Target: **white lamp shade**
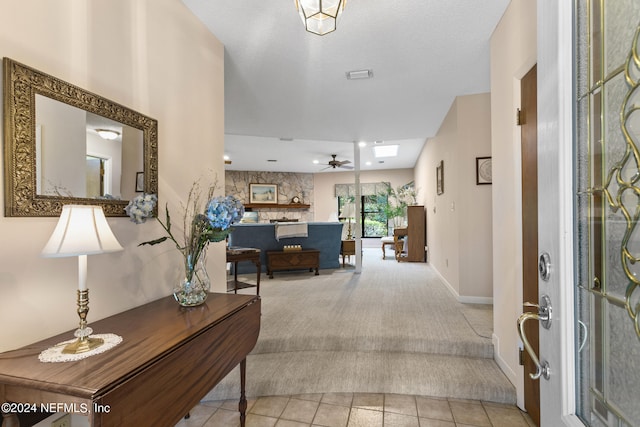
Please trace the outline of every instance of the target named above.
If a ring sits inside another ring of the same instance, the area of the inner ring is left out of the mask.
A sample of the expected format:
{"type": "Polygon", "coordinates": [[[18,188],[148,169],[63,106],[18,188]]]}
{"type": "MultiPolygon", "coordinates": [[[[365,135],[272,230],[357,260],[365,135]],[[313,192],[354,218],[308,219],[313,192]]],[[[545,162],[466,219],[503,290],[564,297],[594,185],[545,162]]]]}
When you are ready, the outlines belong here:
{"type": "Polygon", "coordinates": [[[108,253],[123,250],[110,228],[101,207],[89,205],[64,205],[58,222],[49,240],[42,251],[42,257],[62,257],[108,253]]]}
{"type": "Polygon", "coordinates": [[[355,218],[355,208],[354,204],[349,202],[343,205],[341,213],[340,218],[355,218]]]}

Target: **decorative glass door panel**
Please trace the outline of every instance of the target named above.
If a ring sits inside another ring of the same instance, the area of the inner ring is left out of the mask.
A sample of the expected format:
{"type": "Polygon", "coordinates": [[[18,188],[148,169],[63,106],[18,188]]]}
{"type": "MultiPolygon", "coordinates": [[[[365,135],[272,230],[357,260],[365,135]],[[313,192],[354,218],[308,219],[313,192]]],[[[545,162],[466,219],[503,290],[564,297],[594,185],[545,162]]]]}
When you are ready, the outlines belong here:
{"type": "Polygon", "coordinates": [[[576,139],[575,143],[576,165],[576,283],[577,413],[585,424],[595,426],[640,426],[640,97],[640,3],[636,0],[577,0],[576,5],[576,105],[576,139]]]}

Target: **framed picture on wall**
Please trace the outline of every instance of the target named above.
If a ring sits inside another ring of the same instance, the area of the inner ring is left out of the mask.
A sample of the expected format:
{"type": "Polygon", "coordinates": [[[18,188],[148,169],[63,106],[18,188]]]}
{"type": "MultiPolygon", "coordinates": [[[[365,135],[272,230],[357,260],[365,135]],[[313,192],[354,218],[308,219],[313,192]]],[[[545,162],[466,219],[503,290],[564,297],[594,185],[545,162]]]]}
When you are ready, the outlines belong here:
{"type": "Polygon", "coordinates": [[[137,172],[136,175],[135,188],[135,192],[144,192],[144,172],[137,172]]]}
{"type": "Polygon", "coordinates": [[[249,203],[254,204],[278,204],[278,188],[277,184],[261,184],[253,183],[249,185],[249,203]]]}
{"type": "Polygon", "coordinates": [[[481,185],[492,184],[492,157],[476,157],[476,184],[481,185]]]}
{"type": "Polygon", "coordinates": [[[444,193],[444,163],[442,159],[437,166],[436,169],[436,178],[437,190],[437,194],[440,195],[444,193]]]}

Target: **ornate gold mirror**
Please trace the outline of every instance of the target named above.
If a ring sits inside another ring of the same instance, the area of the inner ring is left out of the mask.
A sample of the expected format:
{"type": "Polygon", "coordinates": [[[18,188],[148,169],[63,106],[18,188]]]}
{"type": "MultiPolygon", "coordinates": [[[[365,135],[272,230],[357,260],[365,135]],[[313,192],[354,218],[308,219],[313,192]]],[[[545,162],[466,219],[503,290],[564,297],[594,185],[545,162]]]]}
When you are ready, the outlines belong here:
{"type": "Polygon", "coordinates": [[[158,194],[157,121],[116,103],[5,57],[3,63],[4,78],[5,170],[5,216],[58,216],[66,203],[101,205],[106,216],[126,216],[124,209],[130,200],[141,192],[158,194]]]}

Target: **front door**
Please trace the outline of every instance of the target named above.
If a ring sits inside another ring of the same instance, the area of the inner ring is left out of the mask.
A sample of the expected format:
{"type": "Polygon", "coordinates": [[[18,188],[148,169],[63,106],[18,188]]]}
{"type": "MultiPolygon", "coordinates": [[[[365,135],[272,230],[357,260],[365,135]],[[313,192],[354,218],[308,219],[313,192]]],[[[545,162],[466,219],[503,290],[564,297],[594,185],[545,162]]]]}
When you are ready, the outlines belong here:
{"type": "Polygon", "coordinates": [[[539,281],[539,296],[548,295],[552,308],[552,320],[548,328],[540,327],[540,360],[548,366],[548,379],[541,377],[541,425],[640,426],[640,420],[640,89],[640,3],[636,0],[538,0],[538,96],[539,252],[548,254],[548,263],[542,262],[540,268],[549,272],[548,279],[539,281]]]}

